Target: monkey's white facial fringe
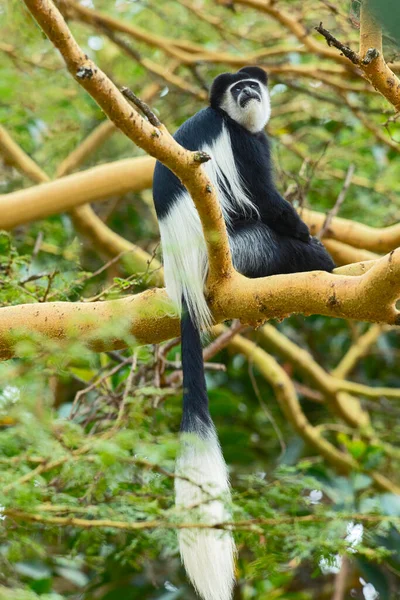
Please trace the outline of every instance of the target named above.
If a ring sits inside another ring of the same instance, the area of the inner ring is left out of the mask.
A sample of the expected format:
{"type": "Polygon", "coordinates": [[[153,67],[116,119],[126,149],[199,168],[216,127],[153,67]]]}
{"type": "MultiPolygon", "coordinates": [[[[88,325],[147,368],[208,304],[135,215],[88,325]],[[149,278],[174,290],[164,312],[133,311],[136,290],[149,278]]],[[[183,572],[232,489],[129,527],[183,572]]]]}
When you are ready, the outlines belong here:
{"type": "MultiPolygon", "coordinates": [[[[182,434],[182,449],[176,465],[176,475],[187,477],[198,485],[176,478],[175,483],[176,505],[187,513],[187,520],[191,522],[196,519],[203,523],[212,525],[229,520],[230,516],[224,503],[230,501],[230,490],[227,470],[215,431],[210,429],[205,440],[193,434],[182,434]]],[[[204,600],[230,600],[235,580],[234,569],[236,551],[232,535],[227,531],[215,529],[188,529],[179,531],[179,543],[182,561],[189,577],[199,595],[204,600]]]]}
{"type": "Polygon", "coordinates": [[[261,102],[255,99],[250,100],[243,108],[234,98],[231,93],[231,88],[235,86],[237,82],[233,84],[226,90],[221,107],[232,119],[240,124],[252,133],[260,132],[266,125],[270,118],[271,112],[270,99],[268,89],[258,81],[249,79],[248,81],[254,81],[259,84],[261,91],[261,102]]]}

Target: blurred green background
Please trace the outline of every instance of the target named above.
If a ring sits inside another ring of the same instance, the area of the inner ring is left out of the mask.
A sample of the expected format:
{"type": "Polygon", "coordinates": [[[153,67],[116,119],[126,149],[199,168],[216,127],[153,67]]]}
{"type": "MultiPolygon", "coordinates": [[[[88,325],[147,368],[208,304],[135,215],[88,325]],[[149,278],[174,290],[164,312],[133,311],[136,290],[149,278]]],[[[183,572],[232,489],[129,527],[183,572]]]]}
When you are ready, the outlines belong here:
{"type": "MultiPolygon", "coordinates": [[[[19,343],[20,358],[0,364],[0,519],[0,599],[170,600],[195,598],[180,565],[175,530],[158,528],[133,532],[89,525],[92,520],[135,522],[154,518],[173,522],[180,517],[173,510],[173,469],[181,411],[181,390],[159,387],[159,348],[134,346],[117,353],[95,353],[73,338],[62,346],[26,333],[19,343]],[[127,385],[133,355],[137,361],[137,375],[125,398],[128,418],[123,427],[111,432],[127,385]],[[6,515],[7,509],[42,515],[42,521],[36,524],[6,515]],[[77,393],[95,382],[95,386],[84,394],[71,419],[71,408],[77,393]],[[68,519],[86,519],[83,527],[68,519]],[[143,460],[163,468],[147,468],[143,460]],[[57,464],[41,471],[53,459],[57,464]]],[[[271,387],[248,361],[226,349],[214,359],[227,369],[207,372],[211,409],[231,473],[235,519],[277,518],[277,524],[234,533],[239,550],[237,600],[333,599],[337,583],[338,555],[347,556],[348,569],[345,598],[393,600],[400,597],[400,498],[376,488],[370,476],[361,470],[346,476],[332,469],[292,428],[278,406],[271,387]],[[347,538],[359,515],[369,513],[384,517],[365,527],[354,548],[347,538]],[[312,514],[322,517],[304,525],[278,522],[281,517],[312,514]]],[[[400,126],[385,98],[366,90],[362,79],[328,72],[333,63],[303,50],[297,39],[271,17],[241,5],[221,6],[214,2],[151,0],[85,0],[80,4],[156,35],[195,42],[208,51],[224,51],[236,56],[287,45],[291,50],[259,62],[270,68],[270,89],[273,111],[267,131],[271,134],[278,187],[288,199],[325,212],[335,204],[350,164],[356,171],[339,216],[374,226],[387,226],[400,220],[400,152],[377,138],[364,122],[371,123],[395,143],[400,142],[400,126]],[[362,112],[363,122],[352,108],[362,112]]],[[[104,114],[66,70],[61,59],[19,0],[0,4],[0,123],[19,145],[53,178],[59,165],[104,118],[104,114]]],[[[104,260],[96,249],[75,231],[70,215],[61,214],[0,234],[0,301],[2,306],[44,301],[110,298],[143,290],[149,285],[147,273],[131,273],[118,262],[101,271],[104,260]]],[[[204,100],[172,85],[143,65],[144,58],[171,69],[199,92],[220,72],[234,69],[227,64],[208,62],[179,66],[161,49],[117,33],[133,51],[129,55],[97,24],[75,19],[71,2],[62,3],[71,9],[69,24],[81,48],[119,85],[126,85],[139,95],[154,80],[161,86],[150,104],[171,132],[204,105],[204,100]]],[[[310,391],[309,384],[290,362],[280,361],[285,371],[296,379],[303,411],[329,440],[355,457],[367,472],[372,467],[399,483],[399,408],[397,400],[361,398],[363,408],[368,411],[377,437],[373,443],[364,440],[362,432],[349,429],[310,391]]],[[[366,324],[328,318],[294,316],[274,325],[329,371],[367,328],[366,324]]],[[[110,228],[149,252],[160,253],[150,191],[107,199],[93,208],[110,228]]],[[[320,22],[357,51],[359,4],[351,1],[281,0],[276,4],[303,24],[314,38],[325,43],[312,29],[320,22]]],[[[371,386],[400,387],[398,334],[393,330],[384,332],[350,377],[371,386]]],[[[117,131],[90,156],[82,168],[144,154],[117,131]]],[[[0,165],[0,193],[7,194],[33,184],[5,159],[0,165]]],[[[398,61],[400,49],[391,35],[384,38],[385,57],[398,61]]],[[[170,371],[179,352],[179,345],[167,353],[170,371]]],[[[386,24],[386,6],[379,1],[379,9],[386,24]]],[[[396,13],[388,7],[391,23],[396,13]]],[[[263,344],[256,331],[252,338],[263,344]]]]}

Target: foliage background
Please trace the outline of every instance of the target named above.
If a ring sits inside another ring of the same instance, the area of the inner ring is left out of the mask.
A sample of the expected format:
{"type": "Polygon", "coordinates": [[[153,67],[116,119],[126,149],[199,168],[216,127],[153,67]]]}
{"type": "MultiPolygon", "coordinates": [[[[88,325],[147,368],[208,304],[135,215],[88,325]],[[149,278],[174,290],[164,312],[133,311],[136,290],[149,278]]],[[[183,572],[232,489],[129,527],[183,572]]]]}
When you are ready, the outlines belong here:
{"type": "MultiPolygon", "coordinates": [[[[0,525],[0,598],[140,599],[170,600],[194,597],[179,563],[175,530],[158,527],[133,532],[89,525],[94,520],[133,522],[155,519],[174,524],[182,517],[173,510],[173,468],[181,409],[179,388],[159,387],[160,348],[134,346],[123,352],[93,353],[76,338],[60,345],[23,333],[19,359],[0,365],[0,502],[5,518],[0,525]],[[42,523],[29,523],[5,514],[8,509],[42,514],[42,523]],[[76,393],[95,383],[83,396],[70,417],[76,393]],[[45,523],[55,515],[65,519],[61,524],[45,523]],[[77,526],[71,518],[86,518],[85,526],[77,526]],[[126,409],[122,421],[118,418],[121,401],[126,409]]],[[[215,359],[227,369],[207,371],[211,410],[232,475],[235,519],[274,518],[277,524],[236,531],[239,550],[237,600],[282,598],[299,600],[333,598],[338,575],[321,571],[321,557],[331,564],[336,554],[348,553],[347,597],[368,598],[361,580],[372,585],[382,600],[400,598],[400,534],[388,517],[400,518],[400,499],[393,494],[375,489],[368,474],[359,472],[346,476],[333,470],[292,429],[276,403],[271,387],[248,361],[226,349],[215,359]],[[346,538],[348,523],[369,512],[385,518],[367,525],[355,552],[346,538]],[[312,514],[322,518],[308,523],[282,523],[281,517],[312,514]],[[322,498],[314,505],[312,490],[322,490],[322,498]]],[[[268,127],[273,143],[279,189],[291,199],[324,212],[334,206],[350,163],[365,185],[352,184],[339,215],[375,226],[385,226],[400,220],[398,151],[378,139],[350,107],[360,107],[365,118],[390,135],[389,140],[400,141],[400,128],[385,100],[376,94],[341,90],[314,77],[276,72],[269,77],[274,116],[268,127]]],[[[53,178],[61,161],[104,119],[103,113],[67,73],[59,57],[20,2],[13,0],[0,7],[0,122],[19,145],[53,178]]],[[[0,234],[0,302],[2,306],[32,302],[105,298],[145,289],[147,274],[128,272],[118,261],[104,266],[99,250],[77,235],[69,216],[64,213],[0,234]]],[[[194,12],[187,1],[97,1],[85,4],[155,34],[194,41],[209,50],[222,49],[235,55],[283,44],[298,46],[297,40],[268,17],[239,6],[236,11],[212,2],[192,3],[202,15],[215,17],[213,25],[194,12]]],[[[304,413],[332,440],[369,468],[377,468],[395,481],[399,471],[399,410],[395,399],[361,400],[371,417],[377,438],[372,445],[329,413],[288,361],[281,366],[297,380],[304,413]],[[383,444],[391,444],[392,458],[388,462],[383,444]]],[[[120,85],[128,85],[139,95],[152,80],[162,84],[151,105],[172,132],[205,102],[164,82],[121,51],[100,28],[72,20],[71,27],[82,48],[120,85]]],[[[330,371],[368,326],[328,318],[295,316],[275,325],[330,371]]],[[[150,192],[111,198],[95,209],[112,230],[159,256],[157,227],[152,210],[150,192]]],[[[299,15],[310,30],[322,20],[347,41],[357,40],[358,4],[341,0],[333,7],[329,2],[281,0],[282,8],[299,15]]],[[[371,386],[400,387],[397,332],[385,331],[356,368],[351,378],[371,386]]],[[[143,154],[118,132],[92,154],[85,167],[143,154]]],[[[198,89],[228,67],[213,63],[177,67],[177,72],[198,89]]],[[[0,191],[6,195],[32,183],[5,160],[0,168],[0,191]]],[[[315,65],[319,57],[294,51],[269,61],[274,65],[315,65]]],[[[135,52],[165,66],[168,60],[162,50],[129,39],[135,52]]],[[[400,51],[392,38],[386,38],[385,55],[396,61],[400,51]]],[[[173,370],[179,347],[168,352],[169,370],[173,370]]],[[[264,344],[256,331],[252,339],[264,344]]]]}

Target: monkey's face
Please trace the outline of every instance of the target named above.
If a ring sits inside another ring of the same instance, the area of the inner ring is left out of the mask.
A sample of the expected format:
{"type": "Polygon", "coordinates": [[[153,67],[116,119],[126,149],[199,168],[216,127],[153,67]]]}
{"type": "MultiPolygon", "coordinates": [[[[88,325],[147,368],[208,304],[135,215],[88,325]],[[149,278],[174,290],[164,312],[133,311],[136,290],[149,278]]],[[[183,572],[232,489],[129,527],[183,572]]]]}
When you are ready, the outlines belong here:
{"type": "Polygon", "coordinates": [[[226,90],[220,106],[232,119],[253,133],[256,133],[262,130],[270,118],[270,102],[267,87],[261,82],[255,79],[246,78],[231,84],[226,90]]]}
{"type": "Polygon", "coordinates": [[[244,109],[249,102],[254,101],[260,103],[262,102],[262,97],[261,92],[260,85],[257,81],[251,80],[245,80],[234,84],[230,89],[230,93],[235,101],[239,106],[240,108],[244,109]]]}
{"type": "Polygon", "coordinates": [[[268,77],[264,70],[255,66],[249,66],[241,69],[235,73],[222,73],[214,79],[210,92],[210,103],[212,108],[221,109],[227,113],[232,119],[252,133],[258,133],[264,128],[270,117],[270,101],[267,87],[268,77]]]}

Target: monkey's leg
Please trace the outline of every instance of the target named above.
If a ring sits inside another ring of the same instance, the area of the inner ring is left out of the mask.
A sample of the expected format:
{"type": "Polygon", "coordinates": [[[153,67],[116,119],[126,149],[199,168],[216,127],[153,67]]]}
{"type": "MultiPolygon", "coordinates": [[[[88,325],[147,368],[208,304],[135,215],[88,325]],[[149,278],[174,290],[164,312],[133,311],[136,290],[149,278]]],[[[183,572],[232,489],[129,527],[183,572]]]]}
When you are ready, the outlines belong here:
{"type": "Polygon", "coordinates": [[[249,220],[235,222],[229,236],[234,267],[241,273],[251,278],[262,277],[270,275],[317,270],[331,271],[335,266],[330,256],[322,244],[317,239],[312,238],[307,242],[286,236],[280,235],[262,222],[249,220]]]}

